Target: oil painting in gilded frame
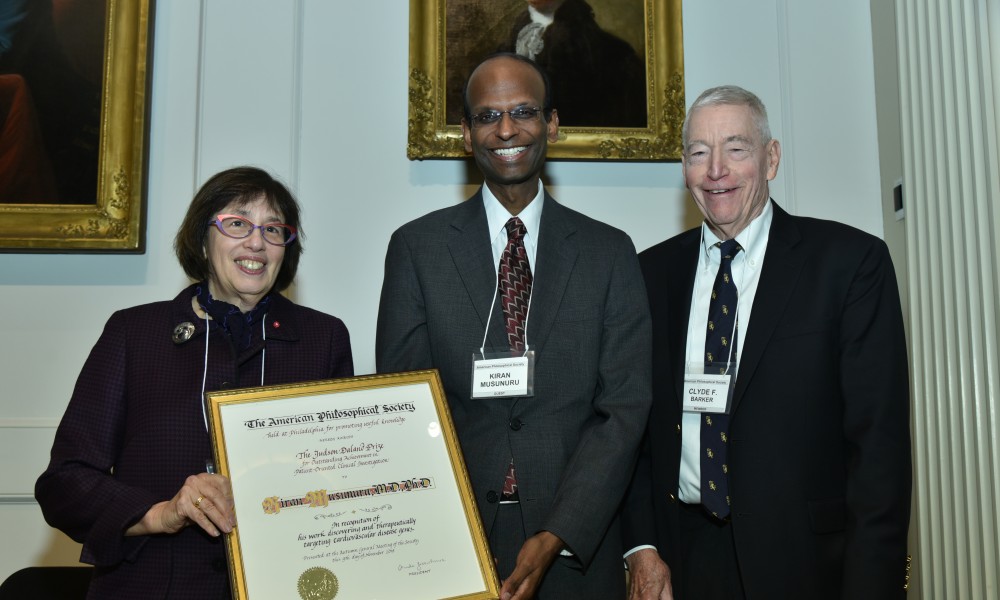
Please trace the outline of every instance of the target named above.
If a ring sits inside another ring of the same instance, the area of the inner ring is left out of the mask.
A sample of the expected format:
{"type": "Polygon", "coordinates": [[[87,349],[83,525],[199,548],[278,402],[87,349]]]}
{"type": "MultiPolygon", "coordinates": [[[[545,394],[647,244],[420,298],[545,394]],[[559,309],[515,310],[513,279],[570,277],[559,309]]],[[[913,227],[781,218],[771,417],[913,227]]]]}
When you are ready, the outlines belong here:
{"type": "MultiPolygon", "coordinates": [[[[685,110],[681,0],[563,0],[546,34],[554,47],[555,40],[579,37],[572,29],[576,24],[602,38],[603,56],[614,56],[620,73],[633,70],[622,65],[639,64],[640,107],[645,104],[645,118],[623,120],[604,116],[624,114],[633,103],[624,99],[587,105],[588,100],[607,88],[626,89],[627,85],[599,85],[566,77],[573,61],[552,59],[548,70],[553,82],[553,106],[560,113],[560,140],[548,147],[548,158],[615,160],[678,160],[681,155],[681,133],[685,110]],[[635,52],[624,60],[617,54],[624,42],[635,52]],[[588,120],[584,111],[602,108],[609,109],[588,120]],[[561,32],[554,28],[561,20],[566,22],[561,32]],[[569,89],[560,103],[559,89],[569,89]],[[561,13],[575,17],[563,19],[561,13]]],[[[461,91],[470,70],[480,59],[494,52],[514,50],[519,28],[528,21],[528,0],[410,0],[409,91],[407,151],[408,159],[466,158],[461,131],[461,91]]],[[[540,64],[548,61],[543,49],[536,58],[540,64]]]]}
{"type": "Polygon", "coordinates": [[[234,599],[241,600],[264,598],[335,598],[339,600],[404,597],[458,600],[497,600],[500,585],[437,369],[210,392],[205,397],[215,469],[231,481],[238,526],[225,538],[234,599]]]}
{"type": "Polygon", "coordinates": [[[13,4],[10,10],[23,11],[15,21],[31,29],[29,35],[11,31],[11,38],[30,56],[0,73],[7,87],[0,86],[0,104],[6,147],[1,149],[5,174],[0,183],[0,252],[42,253],[106,252],[143,253],[148,134],[149,76],[154,0],[22,0],[13,4]],[[91,82],[92,89],[77,83],[84,80],[91,82]],[[52,66],[54,60],[66,63],[58,68],[52,66]],[[67,124],[67,112],[77,120],[67,124]],[[47,118],[62,119],[55,126],[47,118]],[[78,153],[69,161],[66,154],[78,153]]]}

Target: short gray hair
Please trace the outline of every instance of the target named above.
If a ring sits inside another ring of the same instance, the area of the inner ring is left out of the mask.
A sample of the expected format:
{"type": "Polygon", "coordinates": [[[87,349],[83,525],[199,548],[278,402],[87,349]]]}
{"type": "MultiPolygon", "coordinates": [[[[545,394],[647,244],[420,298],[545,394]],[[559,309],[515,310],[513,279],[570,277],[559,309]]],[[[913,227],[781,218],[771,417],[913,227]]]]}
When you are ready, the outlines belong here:
{"type": "Polygon", "coordinates": [[[766,144],[772,139],[770,131],[766,109],[762,101],[754,94],[740,87],[732,85],[724,85],[705,90],[692,104],[686,115],[682,132],[685,151],[689,140],[689,129],[690,117],[697,109],[709,106],[732,105],[749,107],[761,143],[766,144]]]}

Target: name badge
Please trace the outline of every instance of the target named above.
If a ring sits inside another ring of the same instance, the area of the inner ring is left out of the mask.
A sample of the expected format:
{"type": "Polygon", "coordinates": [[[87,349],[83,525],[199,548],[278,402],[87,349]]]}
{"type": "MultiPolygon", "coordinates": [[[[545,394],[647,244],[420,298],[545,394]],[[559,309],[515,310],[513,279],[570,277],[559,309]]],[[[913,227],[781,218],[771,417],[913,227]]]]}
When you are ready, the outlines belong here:
{"type": "Polygon", "coordinates": [[[524,352],[473,353],[472,387],[471,398],[512,397],[522,397],[533,396],[534,350],[529,350],[524,352]]]}
{"type": "Polygon", "coordinates": [[[732,376],[728,374],[686,374],[684,381],[683,411],[687,412],[708,413],[729,413],[730,401],[732,393],[732,376]]]}

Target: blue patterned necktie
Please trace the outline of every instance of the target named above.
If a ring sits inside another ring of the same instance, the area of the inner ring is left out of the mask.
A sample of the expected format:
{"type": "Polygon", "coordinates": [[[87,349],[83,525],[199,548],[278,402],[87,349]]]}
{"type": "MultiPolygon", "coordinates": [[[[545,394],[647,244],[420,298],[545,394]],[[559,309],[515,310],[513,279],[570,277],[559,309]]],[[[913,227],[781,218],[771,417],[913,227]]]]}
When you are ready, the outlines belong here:
{"type": "MultiPolygon", "coordinates": [[[[713,287],[709,309],[705,348],[705,374],[726,374],[729,362],[736,363],[736,311],[738,299],[738,289],[732,277],[731,264],[737,253],[742,249],[734,238],[716,245],[720,247],[721,262],[713,287]]],[[[726,519],[730,512],[730,499],[728,485],[727,442],[729,415],[723,413],[707,414],[702,416],[701,433],[702,454],[700,462],[701,470],[701,491],[702,503],[708,512],[720,519],[726,519]]],[[[735,369],[729,369],[728,373],[735,378],[735,369]]]]}

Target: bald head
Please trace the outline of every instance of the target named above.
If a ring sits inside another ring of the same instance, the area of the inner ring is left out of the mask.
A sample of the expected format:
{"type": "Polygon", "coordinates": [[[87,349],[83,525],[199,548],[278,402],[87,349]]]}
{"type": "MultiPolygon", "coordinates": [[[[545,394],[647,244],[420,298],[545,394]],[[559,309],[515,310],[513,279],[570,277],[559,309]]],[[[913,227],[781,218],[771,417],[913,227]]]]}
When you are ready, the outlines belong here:
{"type": "MultiPolygon", "coordinates": [[[[537,76],[541,87],[541,92],[540,96],[543,100],[542,108],[546,118],[552,108],[551,85],[547,74],[532,60],[518,54],[505,52],[491,55],[483,59],[474,69],[466,83],[463,93],[463,113],[466,121],[471,121],[472,111],[470,100],[470,89],[474,80],[484,67],[498,61],[514,61],[531,68],[537,76]]],[[[515,71],[519,68],[514,66],[515,71]]]]}

